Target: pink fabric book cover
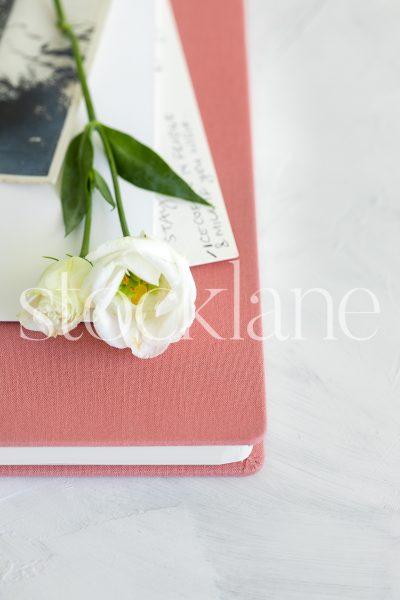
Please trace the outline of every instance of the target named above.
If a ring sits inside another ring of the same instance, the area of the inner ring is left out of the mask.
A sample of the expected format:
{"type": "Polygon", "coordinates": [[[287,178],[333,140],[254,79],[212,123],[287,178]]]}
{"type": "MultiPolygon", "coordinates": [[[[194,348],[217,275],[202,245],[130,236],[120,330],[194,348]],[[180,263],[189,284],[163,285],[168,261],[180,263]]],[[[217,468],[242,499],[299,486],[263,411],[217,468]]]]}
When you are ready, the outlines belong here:
{"type": "Polygon", "coordinates": [[[218,466],[1,466],[1,475],[240,475],[256,471],[262,465],[265,416],[262,343],[248,336],[247,324],[261,313],[260,304],[251,303],[250,297],[259,289],[253,188],[243,7],[241,0],[173,0],[172,4],[240,254],[240,306],[240,336],[244,339],[237,339],[238,315],[234,315],[234,265],[230,261],[193,268],[198,291],[198,308],[208,299],[210,287],[225,289],[201,310],[201,314],[223,339],[216,339],[197,321],[190,330],[191,338],[170,346],[167,352],[152,360],[134,359],[129,350],[121,351],[97,342],[82,328],[83,336],[79,342],[71,343],[63,338],[52,339],[42,343],[21,339],[19,323],[0,324],[0,446],[205,445],[255,445],[252,454],[245,461],[218,466]]]}

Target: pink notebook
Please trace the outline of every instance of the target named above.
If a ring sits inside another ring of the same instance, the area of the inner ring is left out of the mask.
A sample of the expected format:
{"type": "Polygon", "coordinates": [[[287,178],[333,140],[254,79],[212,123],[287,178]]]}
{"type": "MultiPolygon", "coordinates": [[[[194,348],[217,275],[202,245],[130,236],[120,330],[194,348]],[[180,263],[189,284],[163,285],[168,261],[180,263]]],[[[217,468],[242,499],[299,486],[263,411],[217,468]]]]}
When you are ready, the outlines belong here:
{"type": "Polygon", "coordinates": [[[262,344],[248,335],[247,326],[254,319],[254,330],[259,333],[261,304],[251,302],[251,296],[259,289],[247,85],[243,6],[241,0],[173,0],[173,6],[205,126],[240,254],[240,263],[225,262],[193,268],[198,291],[198,308],[207,300],[210,288],[224,289],[199,312],[221,339],[216,339],[198,321],[191,327],[189,339],[173,345],[160,357],[146,361],[133,358],[129,350],[121,351],[96,341],[83,329],[82,340],[74,343],[58,338],[39,343],[20,339],[18,323],[0,324],[0,447],[92,447],[253,446],[251,453],[245,460],[213,465],[2,465],[0,471],[1,475],[240,475],[255,472],[262,464],[265,415],[262,344]],[[234,314],[234,296],[239,288],[233,277],[240,265],[240,311],[234,314]]]}

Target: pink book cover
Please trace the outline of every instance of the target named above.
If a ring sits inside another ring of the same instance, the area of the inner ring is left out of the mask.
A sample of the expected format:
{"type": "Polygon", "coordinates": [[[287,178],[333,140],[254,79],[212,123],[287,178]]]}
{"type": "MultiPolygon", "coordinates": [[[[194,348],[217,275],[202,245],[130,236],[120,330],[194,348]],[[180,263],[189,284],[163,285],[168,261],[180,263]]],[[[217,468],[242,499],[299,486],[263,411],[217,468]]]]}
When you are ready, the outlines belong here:
{"type": "Polygon", "coordinates": [[[249,444],[254,446],[252,453],[245,461],[218,466],[1,466],[1,475],[241,475],[255,472],[263,463],[263,438],[265,430],[265,409],[262,343],[248,336],[247,325],[254,319],[254,329],[260,333],[260,304],[251,302],[251,297],[259,288],[252,169],[243,4],[241,0],[173,0],[172,4],[240,255],[239,263],[230,261],[193,268],[198,292],[197,307],[208,301],[210,288],[225,289],[202,308],[200,313],[221,339],[212,336],[197,320],[190,330],[190,338],[170,346],[167,352],[151,360],[136,360],[128,350],[121,351],[99,343],[83,328],[80,342],[71,343],[62,337],[39,343],[21,339],[19,323],[0,324],[0,371],[1,375],[0,442],[1,446],[231,445],[249,444]],[[235,293],[240,301],[240,311],[234,309],[235,293]]]}

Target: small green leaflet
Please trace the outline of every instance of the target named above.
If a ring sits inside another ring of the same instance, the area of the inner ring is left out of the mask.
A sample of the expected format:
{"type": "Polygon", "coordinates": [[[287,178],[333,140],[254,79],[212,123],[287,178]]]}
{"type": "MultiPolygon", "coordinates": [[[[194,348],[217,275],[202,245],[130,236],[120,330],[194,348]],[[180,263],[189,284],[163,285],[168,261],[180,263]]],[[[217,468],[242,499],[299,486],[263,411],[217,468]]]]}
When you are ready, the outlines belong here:
{"type": "Polygon", "coordinates": [[[175,197],[200,204],[211,206],[212,205],[199,195],[176,173],[169,166],[158,154],[148,147],[126,134],[102,125],[112,149],[118,173],[123,178],[129,182],[141,188],[169,196],[175,197]]]}
{"type": "Polygon", "coordinates": [[[103,198],[115,209],[115,202],[107,183],[97,170],[93,169],[93,180],[95,188],[99,191],[103,198]]]}
{"type": "Polygon", "coordinates": [[[87,194],[90,193],[88,187],[89,174],[92,168],[93,158],[93,147],[89,136],[86,130],[71,140],[65,158],[61,186],[61,197],[64,223],[65,227],[65,235],[71,233],[80,223],[86,213],[87,207],[87,194]]]}
{"type": "MultiPolygon", "coordinates": [[[[118,175],[138,187],[165,195],[208,206],[212,206],[209,202],[199,195],[153,150],[126,134],[99,124],[106,136],[112,151],[118,175]]],[[[88,196],[92,194],[93,188],[97,189],[105,200],[114,208],[115,202],[107,183],[98,171],[93,168],[93,146],[91,140],[91,126],[87,126],[85,130],[71,141],[66,154],[61,186],[61,195],[63,215],[65,227],[65,235],[71,233],[81,222],[87,212],[88,196]]]]}

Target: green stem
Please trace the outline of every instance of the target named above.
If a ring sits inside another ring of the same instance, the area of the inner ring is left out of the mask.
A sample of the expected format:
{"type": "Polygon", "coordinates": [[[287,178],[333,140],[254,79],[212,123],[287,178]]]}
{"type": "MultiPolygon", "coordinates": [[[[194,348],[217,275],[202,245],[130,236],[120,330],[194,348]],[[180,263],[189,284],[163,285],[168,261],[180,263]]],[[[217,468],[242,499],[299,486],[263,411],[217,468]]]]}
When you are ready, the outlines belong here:
{"type": "Polygon", "coordinates": [[[101,124],[98,124],[97,129],[102,141],[104,149],[109,164],[114,190],[116,203],[121,227],[122,232],[124,236],[130,236],[129,228],[127,223],[118,181],[118,174],[112,150],[106,134],[101,124]]]}
{"type": "Polygon", "coordinates": [[[82,244],[79,256],[83,258],[87,255],[89,251],[92,216],[92,192],[88,190],[87,199],[87,209],[85,219],[84,233],[83,235],[82,244]]]}
{"type": "Polygon", "coordinates": [[[80,82],[85,102],[88,115],[90,121],[96,120],[96,116],[90,92],[88,87],[87,80],[83,64],[83,60],[78,39],[70,24],[67,22],[61,0],[54,0],[55,7],[58,19],[58,26],[62,33],[63,33],[69,38],[73,55],[75,60],[77,74],[80,82]]]}
{"type": "MultiPolygon", "coordinates": [[[[91,96],[88,86],[78,39],[71,26],[67,21],[62,4],[62,0],[54,0],[58,21],[58,28],[69,38],[73,54],[75,60],[77,73],[81,86],[90,123],[90,131],[95,128],[98,132],[101,138],[105,153],[108,161],[114,188],[115,198],[122,232],[124,236],[129,236],[130,234],[123,206],[121,194],[118,179],[118,174],[112,150],[106,135],[100,123],[98,123],[91,96]]],[[[86,229],[90,228],[87,234],[88,240],[90,235],[91,216],[85,220],[85,230],[81,253],[86,249],[85,243],[86,229]]],[[[91,210],[91,200],[90,202],[90,212],[91,210]]]]}

